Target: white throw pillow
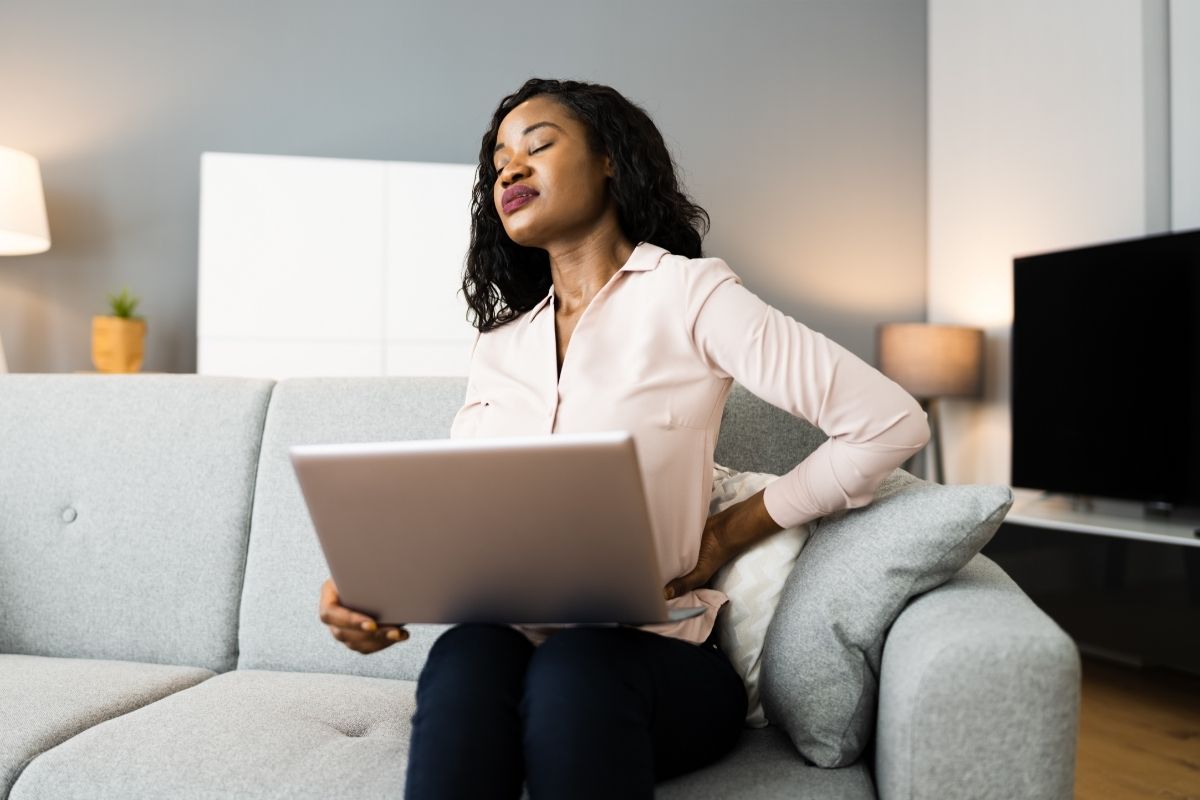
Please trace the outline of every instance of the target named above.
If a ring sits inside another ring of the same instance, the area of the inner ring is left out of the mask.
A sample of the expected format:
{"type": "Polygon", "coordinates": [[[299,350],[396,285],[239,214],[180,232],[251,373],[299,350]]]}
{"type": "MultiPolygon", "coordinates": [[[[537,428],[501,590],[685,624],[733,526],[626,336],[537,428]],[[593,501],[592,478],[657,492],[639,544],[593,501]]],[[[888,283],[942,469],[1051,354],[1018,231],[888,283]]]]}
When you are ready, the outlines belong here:
{"type": "MultiPolygon", "coordinates": [[[[760,661],[766,632],[780,598],[780,594],[799,554],[811,531],[810,522],[797,526],[776,532],[731,560],[716,572],[708,585],[726,594],[730,600],[722,606],[717,619],[718,643],[744,681],[748,697],[746,726],[760,728],[769,725],[760,701],[759,690],[760,661]]],[[[714,463],[712,492],[709,511],[710,516],[755,494],[779,477],[770,473],[738,472],[714,463]]]]}

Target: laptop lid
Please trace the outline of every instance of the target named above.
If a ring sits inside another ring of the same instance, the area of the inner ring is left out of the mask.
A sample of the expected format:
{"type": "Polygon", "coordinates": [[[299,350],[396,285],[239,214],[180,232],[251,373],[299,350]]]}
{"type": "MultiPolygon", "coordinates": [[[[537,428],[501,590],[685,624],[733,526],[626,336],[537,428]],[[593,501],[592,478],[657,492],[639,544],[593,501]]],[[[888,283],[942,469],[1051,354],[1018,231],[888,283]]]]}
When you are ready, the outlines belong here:
{"type": "Polygon", "coordinates": [[[530,624],[597,623],[652,624],[703,614],[704,608],[667,610],[634,438],[628,430],[585,433],[361,443],[293,445],[288,451],[315,529],[343,605],[371,615],[382,624],[488,622],[530,624]]]}

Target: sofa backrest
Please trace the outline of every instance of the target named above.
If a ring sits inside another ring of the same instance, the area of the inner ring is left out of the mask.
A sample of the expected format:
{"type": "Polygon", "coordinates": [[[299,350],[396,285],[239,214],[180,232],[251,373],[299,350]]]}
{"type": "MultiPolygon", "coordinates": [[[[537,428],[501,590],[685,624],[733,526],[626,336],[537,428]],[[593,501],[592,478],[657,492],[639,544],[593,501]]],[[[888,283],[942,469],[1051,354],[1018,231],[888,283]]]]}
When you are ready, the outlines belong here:
{"type": "Polygon", "coordinates": [[[375,376],[285,379],[276,385],[267,414],[256,486],[239,626],[239,668],[341,673],[416,680],[430,646],[447,625],[409,625],[411,638],[365,658],[334,639],[318,615],[320,585],[330,576],[288,455],[288,447],[297,444],[415,440],[448,437],[453,417],[464,401],[466,377],[375,376]]]}
{"type": "Polygon", "coordinates": [[[236,657],[237,615],[259,441],[272,384],[271,380],[191,375],[100,375],[0,374],[0,653],[111,659],[199,666],[219,671],[233,668],[236,657]]]}
{"type": "Polygon", "coordinates": [[[792,469],[829,437],[822,430],[808,422],[757,397],[740,384],[734,383],[724,409],[720,431],[714,454],[714,462],[738,471],[763,472],[782,476],[792,469]]]}
{"type": "MultiPolygon", "coordinates": [[[[239,668],[341,673],[415,680],[434,641],[449,625],[409,624],[410,639],[364,658],[333,638],[318,616],[319,588],[329,573],[286,450],[293,444],[410,440],[448,437],[453,418],[464,398],[466,379],[459,377],[290,378],[275,385],[264,427],[239,625],[239,668]]],[[[736,384],[727,401],[715,457],[717,462],[740,470],[785,473],[827,438],[819,429],[769,404],[736,384]]]]}

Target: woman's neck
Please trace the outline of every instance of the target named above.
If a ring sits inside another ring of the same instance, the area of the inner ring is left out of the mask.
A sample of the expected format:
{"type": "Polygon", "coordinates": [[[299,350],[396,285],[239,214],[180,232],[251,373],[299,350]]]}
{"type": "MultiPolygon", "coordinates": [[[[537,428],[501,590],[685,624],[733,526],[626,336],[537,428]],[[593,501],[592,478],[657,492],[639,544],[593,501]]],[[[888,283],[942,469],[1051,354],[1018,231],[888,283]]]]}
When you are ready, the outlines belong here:
{"type": "Polygon", "coordinates": [[[619,230],[610,232],[598,230],[583,241],[567,246],[549,248],[551,277],[554,287],[554,299],[555,309],[569,316],[580,313],[595,295],[628,261],[635,247],[619,230]]]}

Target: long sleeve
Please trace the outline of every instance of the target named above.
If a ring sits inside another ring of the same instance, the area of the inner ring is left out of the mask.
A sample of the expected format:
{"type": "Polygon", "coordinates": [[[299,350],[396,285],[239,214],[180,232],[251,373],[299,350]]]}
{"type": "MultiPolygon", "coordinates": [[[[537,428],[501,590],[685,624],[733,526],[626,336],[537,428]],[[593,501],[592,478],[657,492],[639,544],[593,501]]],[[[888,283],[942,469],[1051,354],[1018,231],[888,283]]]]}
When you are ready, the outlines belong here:
{"type": "Polygon", "coordinates": [[[847,349],[764,302],[742,285],[740,277],[720,258],[697,260],[687,288],[690,336],[700,356],[718,376],[731,377],[760,398],[818,427],[830,437],[786,474],[767,485],[764,494],[765,509],[776,523],[785,529],[842,509],[868,505],[884,478],[927,443],[931,434],[926,414],[917,401],[899,385],[847,349]]]}

